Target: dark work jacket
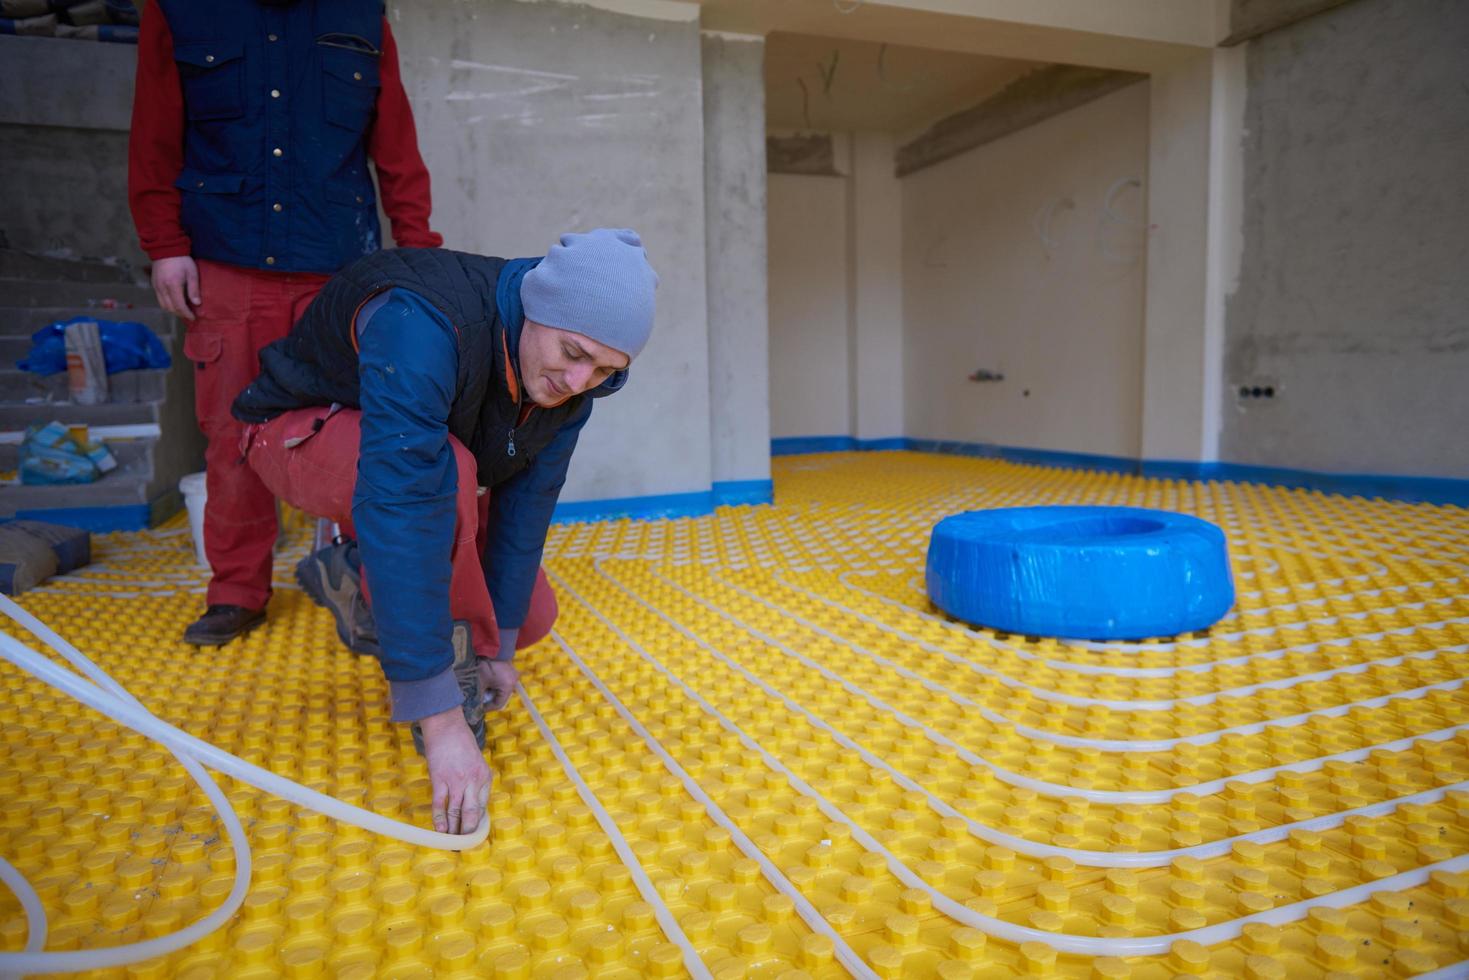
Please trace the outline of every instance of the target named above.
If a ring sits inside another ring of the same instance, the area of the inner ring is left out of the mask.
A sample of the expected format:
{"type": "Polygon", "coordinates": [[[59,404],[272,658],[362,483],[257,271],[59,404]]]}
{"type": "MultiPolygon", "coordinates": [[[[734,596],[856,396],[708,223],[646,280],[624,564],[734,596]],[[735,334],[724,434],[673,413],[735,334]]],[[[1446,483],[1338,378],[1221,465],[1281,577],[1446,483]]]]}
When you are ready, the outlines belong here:
{"type": "Polygon", "coordinates": [[[517,309],[519,284],[528,263],[516,262],[518,275],[501,277],[507,260],[442,249],[391,249],[358,259],[327,282],[288,335],[261,350],[261,375],[234,400],[233,415],[244,422],[263,422],[292,409],[334,403],[359,409],[359,363],[352,330],[356,312],[371,297],[389,288],[403,288],[418,294],[435,307],[455,329],[458,337],[458,376],[447,429],[476,456],[479,486],[493,487],[518,474],[582,409],[585,399],[615,392],[625,383],[627,371],[616,372],[592,393],[576,396],[553,408],[534,407],[520,423],[521,390],[496,292],[513,288],[517,309]]]}
{"type": "Polygon", "coordinates": [[[379,249],[381,239],[374,186],[368,172],[367,141],[378,93],[383,14],[382,0],[304,0],[276,5],[244,0],[156,0],[171,31],[185,109],[184,163],[176,184],[181,193],[180,215],[195,257],[275,271],[333,272],[356,258],[379,249]]]}

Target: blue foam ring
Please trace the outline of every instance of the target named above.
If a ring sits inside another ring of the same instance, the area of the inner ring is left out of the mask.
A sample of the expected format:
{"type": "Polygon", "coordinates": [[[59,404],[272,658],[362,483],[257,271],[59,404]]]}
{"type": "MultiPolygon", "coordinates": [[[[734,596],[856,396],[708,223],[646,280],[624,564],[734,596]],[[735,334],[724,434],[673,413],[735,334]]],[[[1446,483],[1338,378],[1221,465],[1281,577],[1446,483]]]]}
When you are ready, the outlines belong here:
{"type": "Polygon", "coordinates": [[[938,607],[960,620],[1008,633],[1093,640],[1132,640],[1170,636],[1206,629],[1223,617],[1235,601],[1224,532],[1215,525],[1189,515],[1141,508],[1070,506],[1045,506],[972,511],[944,518],[934,528],[928,549],[926,579],[929,596],[938,607]]]}

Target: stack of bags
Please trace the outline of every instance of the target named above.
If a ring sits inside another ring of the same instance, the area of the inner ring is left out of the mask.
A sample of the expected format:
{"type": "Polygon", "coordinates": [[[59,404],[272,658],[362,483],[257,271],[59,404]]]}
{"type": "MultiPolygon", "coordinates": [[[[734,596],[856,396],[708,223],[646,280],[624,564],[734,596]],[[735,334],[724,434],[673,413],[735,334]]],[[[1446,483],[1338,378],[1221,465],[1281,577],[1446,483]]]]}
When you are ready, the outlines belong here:
{"type": "Polygon", "coordinates": [[[58,37],[137,44],[138,12],[132,0],[0,0],[0,34],[58,37]]]}
{"type": "Polygon", "coordinates": [[[85,530],[36,521],[18,520],[0,524],[0,592],[14,597],[54,575],[69,572],[90,562],[90,534],[85,530]]]}
{"type": "Polygon", "coordinates": [[[69,426],[53,421],[44,425],[29,427],[21,446],[19,472],[20,483],[27,485],[75,484],[93,482],[117,467],[116,459],[104,442],[90,442],[87,426],[69,426]]]}

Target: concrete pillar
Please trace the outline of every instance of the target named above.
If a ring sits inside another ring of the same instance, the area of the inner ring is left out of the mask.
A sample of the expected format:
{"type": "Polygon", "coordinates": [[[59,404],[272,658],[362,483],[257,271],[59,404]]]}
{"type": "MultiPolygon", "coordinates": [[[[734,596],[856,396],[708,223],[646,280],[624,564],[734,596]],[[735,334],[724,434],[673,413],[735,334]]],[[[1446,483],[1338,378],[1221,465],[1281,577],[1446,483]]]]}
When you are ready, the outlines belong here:
{"type": "Polygon", "coordinates": [[[1145,305],[1142,455],[1145,460],[1198,462],[1217,460],[1221,410],[1224,302],[1238,271],[1240,196],[1238,187],[1243,88],[1242,53],[1231,50],[1203,50],[1150,77],[1147,280],[1145,305]]]}
{"type": "Polygon", "coordinates": [[[899,438],[904,434],[903,401],[902,206],[901,187],[894,169],[894,138],[889,132],[860,132],[853,134],[851,177],[849,182],[850,284],[851,431],[859,441],[899,438]]]}
{"type": "Polygon", "coordinates": [[[769,502],[770,498],[770,411],[768,333],[765,122],[763,66],[764,42],[762,37],[705,32],[701,40],[704,118],[705,246],[708,315],[712,477],[715,503],[769,502]]]}

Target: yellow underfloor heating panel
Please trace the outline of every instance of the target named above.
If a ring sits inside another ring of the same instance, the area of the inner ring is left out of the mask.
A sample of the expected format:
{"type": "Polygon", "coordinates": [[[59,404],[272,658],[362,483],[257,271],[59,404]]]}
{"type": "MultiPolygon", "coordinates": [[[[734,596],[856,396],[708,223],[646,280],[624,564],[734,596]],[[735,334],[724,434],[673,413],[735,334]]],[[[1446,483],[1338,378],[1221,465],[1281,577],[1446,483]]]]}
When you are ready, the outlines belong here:
{"type": "MultiPolygon", "coordinates": [[[[1469,521],[1464,509],[1331,496],[1255,485],[1166,481],[906,452],[781,457],[774,462],[775,506],[722,509],[711,517],[556,526],[545,556],[562,612],[554,635],[520,656],[525,695],[488,721],[495,779],[490,842],[461,854],[402,846],[220,778],[245,827],[256,865],[244,907],[226,926],[186,950],[102,975],[122,977],[977,977],[1281,977],[1463,975],[1469,947],[1469,521]],[[1068,642],[974,630],[934,614],[921,579],[928,532],[942,516],[975,508],[1066,503],[1157,507],[1201,516],[1227,531],[1239,600],[1209,633],[1138,643],[1068,642]]],[[[297,519],[280,554],[269,625],[222,650],[193,650],[178,639],[204,600],[185,525],[99,538],[94,565],[26,594],[23,605],[98,662],[160,718],[279,774],[385,815],[428,824],[428,779],[406,730],[387,723],[386,687],[376,664],[339,646],[329,617],[294,588],[289,572],[309,533],[297,519]]],[[[104,946],[172,933],[217,907],[232,885],[233,857],[218,817],[170,754],[6,664],[0,668],[0,852],[28,876],[49,914],[49,950],[104,946]]],[[[27,931],[17,900],[0,895],[0,950],[20,950],[27,931]]]]}

